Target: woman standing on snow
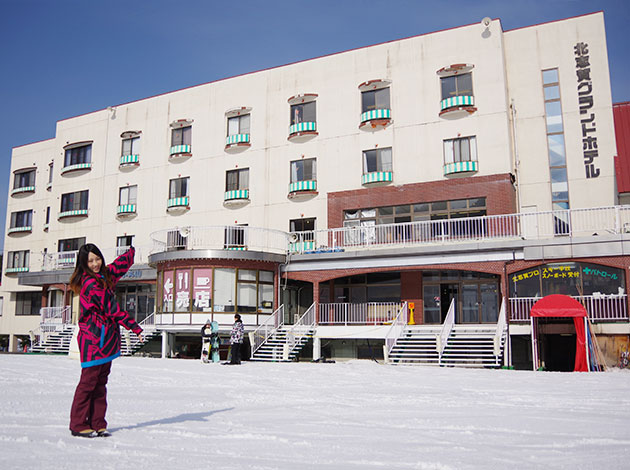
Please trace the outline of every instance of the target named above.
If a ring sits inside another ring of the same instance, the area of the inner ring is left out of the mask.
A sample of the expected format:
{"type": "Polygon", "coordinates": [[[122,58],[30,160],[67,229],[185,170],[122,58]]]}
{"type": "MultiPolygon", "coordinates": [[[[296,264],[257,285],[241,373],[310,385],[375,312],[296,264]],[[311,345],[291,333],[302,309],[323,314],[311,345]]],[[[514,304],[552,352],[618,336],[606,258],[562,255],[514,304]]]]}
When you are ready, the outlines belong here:
{"type": "Polygon", "coordinates": [[[243,323],[239,314],[234,314],[235,322],[232,329],[230,339],[232,355],[230,364],[241,364],[241,346],[243,341],[244,331],[243,323]]]}
{"type": "Polygon", "coordinates": [[[119,280],[133,264],[135,249],[132,247],[107,267],[101,252],[95,244],[85,244],[79,250],[75,269],[70,279],[70,286],[75,293],[80,293],[80,308],[78,341],[82,370],[80,380],[77,386],[72,404],[69,428],[73,436],[90,437],[106,437],[110,435],[105,418],[107,406],[107,393],[106,386],[111,367],[111,361],[120,355],[121,348],[120,325],[134,332],[143,341],[141,327],[124,311],[120,309],[116,300],[114,289],[119,280]]]}

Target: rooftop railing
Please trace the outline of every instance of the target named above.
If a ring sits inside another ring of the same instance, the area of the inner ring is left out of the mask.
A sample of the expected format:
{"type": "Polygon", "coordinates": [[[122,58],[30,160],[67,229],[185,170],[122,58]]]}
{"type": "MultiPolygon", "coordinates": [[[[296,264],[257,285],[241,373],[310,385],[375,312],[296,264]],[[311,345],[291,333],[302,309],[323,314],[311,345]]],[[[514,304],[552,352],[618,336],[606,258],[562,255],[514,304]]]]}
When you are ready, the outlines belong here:
{"type": "MultiPolygon", "coordinates": [[[[628,321],[627,298],[627,294],[613,294],[609,295],[603,294],[596,294],[585,296],[571,296],[582,304],[585,308],[591,321],[601,322],[612,321],[628,321]]],[[[509,299],[511,313],[510,318],[510,322],[529,322],[530,318],[530,312],[533,306],[542,297],[517,297],[509,299]]]]}
{"type": "MultiPolygon", "coordinates": [[[[75,269],[78,250],[71,251],[55,252],[48,252],[41,254],[42,260],[42,271],[51,271],[65,269],[75,269]]],[[[121,246],[102,250],[106,262],[110,263],[129,249],[129,246],[121,246]]],[[[136,251],[134,261],[135,264],[141,263],[143,264],[147,263],[147,259],[145,255],[149,250],[145,247],[135,247],[136,251]]],[[[36,254],[30,256],[37,258],[36,254]]]]}

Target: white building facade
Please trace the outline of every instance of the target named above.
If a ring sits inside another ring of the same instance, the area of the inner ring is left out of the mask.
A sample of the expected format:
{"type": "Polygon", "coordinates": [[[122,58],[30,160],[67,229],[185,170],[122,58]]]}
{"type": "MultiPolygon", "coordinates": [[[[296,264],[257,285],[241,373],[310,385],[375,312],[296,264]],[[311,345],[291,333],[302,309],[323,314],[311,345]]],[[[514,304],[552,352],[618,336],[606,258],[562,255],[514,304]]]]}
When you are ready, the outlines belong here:
{"type": "MultiPolygon", "coordinates": [[[[320,304],[413,302],[417,324],[443,324],[449,302],[455,299],[457,323],[497,323],[503,299],[545,295],[541,270],[552,262],[583,278],[593,264],[608,266],[619,296],[626,290],[623,224],[625,213],[616,203],[613,157],[616,153],[603,13],[594,14],[503,32],[499,19],[353,50],[196,86],[59,121],[53,139],[14,148],[7,215],[0,329],[14,351],[18,338],[38,329],[41,321],[39,307],[78,307],[66,287],[77,248],[87,241],[99,245],[109,262],[130,243],[138,248],[137,264],[118,296],[140,321],[156,311],[153,321],[172,334],[195,331],[210,316],[227,328],[235,311],[242,314],[250,331],[262,324],[283,304],[288,323],[314,303],[316,312],[313,324],[323,326],[320,304]],[[509,214],[529,214],[504,233],[493,227],[495,219],[510,224],[509,214]],[[593,219],[580,229],[574,212],[588,209],[593,219]],[[539,288],[516,288],[538,270],[539,288]]],[[[617,302],[624,307],[601,331],[611,335],[628,333],[626,297],[617,302]]],[[[318,329],[314,349],[334,334],[318,329]]],[[[386,318],[375,338],[383,340],[392,318],[386,318]]],[[[527,334],[527,324],[515,324],[510,335],[527,334]]],[[[365,334],[346,329],[340,334],[369,339],[365,334]]]]}

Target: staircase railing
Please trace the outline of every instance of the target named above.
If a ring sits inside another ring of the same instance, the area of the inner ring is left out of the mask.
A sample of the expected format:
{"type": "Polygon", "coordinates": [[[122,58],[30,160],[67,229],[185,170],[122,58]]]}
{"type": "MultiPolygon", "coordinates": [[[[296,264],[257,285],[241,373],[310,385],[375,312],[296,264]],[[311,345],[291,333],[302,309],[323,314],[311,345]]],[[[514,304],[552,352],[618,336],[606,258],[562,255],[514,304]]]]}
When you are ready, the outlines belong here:
{"type": "Polygon", "coordinates": [[[439,356],[439,362],[441,363],[443,353],[454,324],[455,318],[455,299],[453,299],[450,304],[449,309],[442,327],[440,334],[436,336],[436,350],[439,356]]]}
{"type": "Polygon", "coordinates": [[[283,360],[288,360],[291,353],[302,340],[306,336],[311,332],[316,322],[316,303],[313,303],[297,321],[287,332],[283,353],[283,360]]]}
{"type": "Polygon", "coordinates": [[[404,302],[401,306],[397,314],[385,336],[384,353],[384,358],[386,363],[389,363],[389,356],[397,341],[404,331],[407,324],[408,308],[407,302],[404,302]]]}
{"type": "Polygon", "coordinates": [[[50,332],[62,330],[65,324],[71,323],[72,317],[71,306],[64,306],[60,307],[44,307],[40,309],[40,331],[45,334],[50,332]]]}
{"type": "MultiPolygon", "coordinates": [[[[140,342],[139,338],[134,334],[133,336],[131,331],[121,326],[120,329],[122,338],[124,342],[123,355],[127,354],[131,355],[133,353],[140,342]]],[[[153,312],[144,319],[142,321],[138,322],[139,326],[143,329],[145,338],[149,334],[153,333],[155,329],[155,312],[153,312]]]]}
{"type": "Polygon", "coordinates": [[[284,304],[277,308],[270,317],[255,330],[249,334],[251,349],[251,356],[253,357],[255,352],[266,342],[268,338],[276,332],[284,323],[284,304]]]}
{"type": "Polygon", "coordinates": [[[506,325],[506,302],[504,297],[502,300],[501,307],[497,323],[497,325],[494,337],[494,350],[493,352],[496,358],[497,363],[498,365],[498,358],[501,354],[501,345],[504,332],[506,325]]]}

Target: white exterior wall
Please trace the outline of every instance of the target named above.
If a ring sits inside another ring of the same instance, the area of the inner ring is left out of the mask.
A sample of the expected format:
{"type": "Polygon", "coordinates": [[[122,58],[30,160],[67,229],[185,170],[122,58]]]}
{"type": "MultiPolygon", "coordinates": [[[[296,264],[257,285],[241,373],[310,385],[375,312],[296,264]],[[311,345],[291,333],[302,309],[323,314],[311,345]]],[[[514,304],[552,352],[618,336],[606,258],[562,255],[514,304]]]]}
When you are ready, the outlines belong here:
{"type": "Polygon", "coordinates": [[[545,113],[542,78],[542,70],[558,68],[565,140],[570,205],[571,209],[615,205],[615,189],[614,157],[616,153],[610,84],[603,12],[566,20],[505,32],[505,47],[509,93],[514,102],[517,112],[517,142],[520,165],[520,185],[521,207],[534,206],[540,211],[551,210],[550,173],[546,137],[545,113]],[[587,115],[580,115],[574,47],[579,42],[586,42],[589,47],[594,106],[587,115]],[[599,177],[587,179],[583,159],[581,119],[588,117],[591,113],[595,113],[599,156],[595,162],[600,171],[599,177]]]}
{"type": "MultiPolygon", "coordinates": [[[[31,272],[41,269],[41,251],[57,252],[58,239],[81,237],[99,245],[110,262],[118,235],[135,235],[144,263],[150,248],[149,233],[179,226],[244,224],[288,231],[290,219],[317,217],[316,228],[327,228],[327,192],[361,189],[362,150],[392,146],[394,185],[443,180],[443,139],[476,135],[480,176],[513,172],[509,97],[516,104],[522,206],[534,205],[540,210],[551,208],[549,172],[546,144],[540,69],[559,66],[572,208],[613,204],[613,166],[614,142],[610,90],[602,14],[591,15],[503,33],[499,20],[492,21],[488,31],[478,24],[377,45],[214,82],[118,106],[58,122],[55,139],[13,149],[12,170],[37,164],[37,193],[21,198],[8,197],[7,213],[30,208],[34,209],[33,233],[21,237],[5,236],[5,251],[31,249],[31,272]],[[585,182],[582,158],[573,46],[578,40],[588,42],[594,64],[592,68],[600,147],[601,177],[585,182]],[[441,94],[437,69],[457,63],[471,63],[476,113],[455,119],[439,118],[441,94]],[[393,123],[386,129],[372,133],[359,130],[361,104],[360,83],[374,79],[391,79],[391,104],[393,123]],[[290,96],[316,92],[318,136],[305,143],[288,142],[290,96]],[[291,160],[316,157],[318,197],[294,202],[287,199],[291,160]],[[224,152],[227,123],[225,111],[242,106],[251,107],[251,147],[237,155],[224,152]],[[226,170],[250,167],[250,204],[236,208],[223,207],[226,170]],[[61,176],[65,144],[92,139],[92,170],[61,176]],[[192,158],[178,162],[169,162],[171,131],[169,123],[181,119],[192,119],[192,158]],[[89,217],[57,221],[62,193],[89,189],[89,217]],[[190,211],[177,215],[166,213],[170,178],[190,176],[190,211]],[[140,166],[130,171],[120,171],[121,132],[141,131],[140,166]],[[138,185],[137,217],[117,220],[118,189],[126,185],[138,185]],[[52,191],[46,191],[48,164],[54,158],[55,165],[52,191]],[[51,205],[50,229],[46,234],[42,229],[46,206],[51,205]],[[585,183],[593,190],[580,190],[585,183]]],[[[4,315],[0,320],[0,334],[23,333],[37,324],[38,318],[30,318],[30,328],[18,323],[8,293],[18,291],[17,278],[5,276],[2,288],[5,299],[4,315]]]]}

